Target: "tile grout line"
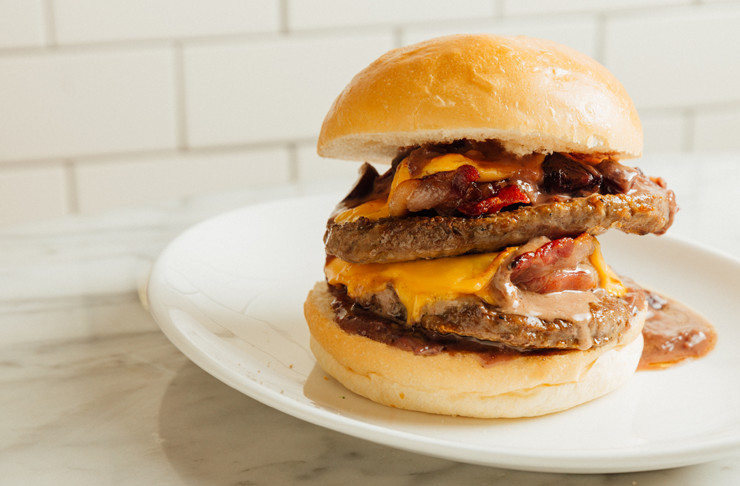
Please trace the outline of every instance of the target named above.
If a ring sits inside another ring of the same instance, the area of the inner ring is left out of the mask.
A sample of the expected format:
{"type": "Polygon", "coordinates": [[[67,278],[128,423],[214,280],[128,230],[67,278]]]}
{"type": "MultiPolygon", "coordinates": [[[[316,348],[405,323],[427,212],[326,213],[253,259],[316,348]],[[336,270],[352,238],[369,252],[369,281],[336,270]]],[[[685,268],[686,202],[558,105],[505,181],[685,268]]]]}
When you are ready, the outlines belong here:
{"type": "Polygon", "coordinates": [[[66,191],[66,195],[67,213],[72,214],[76,214],[80,213],[80,209],[79,186],[77,177],[76,167],[73,160],[64,160],[63,162],[66,191]]]}
{"type": "Polygon", "coordinates": [[[690,153],[694,151],[695,140],[696,114],[696,109],[692,107],[688,107],[683,110],[683,115],[684,119],[682,128],[684,137],[681,149],[684,152],[690,153]]]}
{"type": "Polygon", "coordinates": [[[53,0],[43,0],[44,27],[47,47],[57,47],[57,40],[56,21],[53,3],[53,0]]]}
{"type": "Polygon", "coordinates": [[[288,153],[288,182],[295,183],[299,182],[299,170],[298,166],[299,162],[298,151],[298,145],[294,142],[289,142],[286,146],[288,153]]]}
{"type": "Polygon", "coordinates": [[[174,104],[177,148],[183,151],[189,151],[187,109],[186,88],[185,71],[184,48],[182,41],[174,41],[172,47],[174,87],[174,104]]]}
{"type": "Polygon", "coordinates": [[[595,43],[594,52],[596,61],[605,66],[606,49],[607,25],[608,21],[606,13],[600,13],[596,15],[596,29],[594,43],[595,43]]]}
{"type": "Polygon", "coordinates": [[[289,23],[288,0],[279,0],[278,3],[279,16],[278,21],[278,32],[281,34],[286,34],[290,32],[289,23]]]}
{"type": "Polygon", "coordinates": [[[504,0],[493,0],[493,18],[500,19],[506,16],[505,9],[504,0]]]}
{"type": "Polygon", "coordinates": [[[403,39],[404,39],[403,28],[399,26],[395,26],[392,30],[393,39],[392,43],[395,48],[403,47],[404,44],[403,39]]]}
{"type": "MultiPolygon", "coordinates": [[[[390,25],[367,25],[294,30],[290,28],[286,18],[285,25],[276,30],[248,32],[229,34],[198,35],[172,37],[125,38],[121,39],[84,41],[59,43],[55,40],[53,45],[35,46],[0,47],[0,57],[34,56],[48,54],[51,48],[69,53],[90,52],[110,52],[114,50],[125,50],[154,47],[164,47],[171,46],[174,41],[200,46],[219,45],[238,43],[258,43],[268,40],[277,40],[287,37],[298,40],[343,36],[364,35],[387,33],[391,27],[390,25]]],[[[55,29],[52,25],[48,34],[56,37],[55,29]]]]}
{"type": "MultiPolygon", "coordinates": [[[[163,156],[171,156],[183,152],[177,147],[158,149],[148,149],[133,151],[111,152],[105,152],[90,154],[61,154],[55,157],[0,160],[0,170],[4,167],[20,167],[32,164],[55,164],[61,159],[74,159],[76,164],[98,163],[123,159],[129,160],[163,156]]],[[[259,141],[239,143],[225,143],[217,145],[189,146],[188,153],[204,155],[222,153],[245,152],[285,148],[290,144],[315,143],[315,137],[301,137],[299,138],[259,141]]]]}

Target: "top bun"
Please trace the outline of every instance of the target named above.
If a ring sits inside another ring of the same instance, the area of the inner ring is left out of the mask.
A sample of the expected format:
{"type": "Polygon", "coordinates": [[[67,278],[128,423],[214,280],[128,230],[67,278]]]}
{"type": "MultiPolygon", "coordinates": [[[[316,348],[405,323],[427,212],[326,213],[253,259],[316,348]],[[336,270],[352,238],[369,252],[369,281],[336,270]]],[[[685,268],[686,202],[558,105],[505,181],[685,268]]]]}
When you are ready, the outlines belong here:
{"type": "Polygon", "coordinates": [[[434,142],[443,143],[461,139],[500,141],[506,150],[518,155],[558,152],[612,155],[618,158],[641,156],[643,140],[641,124],[635,108],[624,88],[608,70],[588,56],[554,42],[532,38],[485,35],[455,35],[435,39],[389,51],[356,75],[335,101],[324,119],[318,143],[318,154],[325,157],[388,163],[397,155],[399,148],[434,142]]]}

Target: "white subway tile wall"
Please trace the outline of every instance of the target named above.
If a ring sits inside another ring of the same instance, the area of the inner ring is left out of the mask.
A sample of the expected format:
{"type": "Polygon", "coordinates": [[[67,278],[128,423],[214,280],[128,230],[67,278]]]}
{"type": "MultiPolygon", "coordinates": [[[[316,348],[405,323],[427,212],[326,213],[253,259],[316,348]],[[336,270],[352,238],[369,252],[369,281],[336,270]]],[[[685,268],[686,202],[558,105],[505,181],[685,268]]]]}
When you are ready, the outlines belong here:
{"type": "Polygon", "coordinates": [[[288,182],[290,178],[290,153],[286,148],[275,147],[270,149],[188,152],[162,155],[121,157],[113,160],[90,160],[76,164],[74,169],[77,181],[79,210],[86,213],[101,212],[134,203],[142,204],[165,200],[176,200],[206,192],[230,191],[272,183],[288,182]]]}
{"type": "Polygon", "coordinates": [[[452,19],[491,18],[494,14],[495,2],[488,0],[456,0],[453,8],[446,2],[423,0],[353,0],[349,2],[345,0],[288,0],[288,28],[297,30],[302,29],[319,29],[333,27],[350,27],[364,25],[395,25],[403,23],[414,23],[432,21],[448,21],[452,19]]]}
{"type": "Polygon", "coordinates": [[[543,23],[541,19],[524,17],[506,18],[499,18],[492,20],[475,20],[464,22],[450,22],[443,24],[434,24],[416,25],[403,29],[401,38],[402,44],[409,44],[417,42],[433,37],[458,33],[486,33],[502,35],[524,35],[549,39],[569,46],[593,57],[598,56],[597,39],[599,31],[597,17],[586,15],[563,15],[553,19],[549,22],[543,23]]]}
{"type": "Polygon", "coordinates": [[[365,34],[276,37],[253,43],[246,43],[238,41],[210,42],[184,47],[183,60],[184,65],[187,145],[193,147],[299,140],[314,137],[331,102],[356,72],[393,46],[393,39],[390,32],[365,34]]]}
{"type": "Polygon", "coordinates": [[[679,4],[689,4],[694,0],[617,0],[560,0],[556,1],[548,0],[504,0],[503,12],[507,14],[515,15],[535,15],[547,13],[556,13],[581,11],[590,12],[612,12],[632,8],[641,8],[663,6],[673,6],[679,4]]]}
{"type": "Polygon", "coordinates": [[[640,111],[645,133],[645,153],[740,149],[740,0],[559,0],[459,0],[455,2],[368,0],[104,0],[0,0],[0,224],[115,209],[282,181],[313,183],[329,179],[353,180],[360,163],[321,160],[314,151],[321,120],[336,95],[357,71],[388,49],[439,35],[461,32],[521,34],[553,39],[591,55],[612,70],[628,89],[640,111]]]}
{"type": "Polygon", "coordinates": [[[31,220],[61,216],[70,211],[66,169],[61,162],[53,163],[47,163],[25,166],[14,165],[0,169],[0,213],[4,222],[9,223],[18,223],[31,220]]]}
{"type": "Polygon", "coordinates": [[[679,109],[656,110],[645,109],[641,110],[641,120],[643,128],[644,138],[644,153],[671,151],[687,151],[691,140],[690,117],[686,117],[685,110],[678,108],[679,109]]]}
{"type": "Polygon", "coordinates": [[[23,160],[76,157],[97,154],[174,148],[176,144],[175,90],[172,55],[169,49],[159,46],[152,48],[118,48],[114,50],[91,48],[34,52],[26,55],[0,55],[0,160],[23,160]]]}
{"type": "Polygon", "coordinates": [[[43,0],[0,0],[0,48],[7,48],[43,45],[46,39],[44,11],[42,3],[43,0]]]}
{"type": "MultiPolygon", "coordinates": [[[[316,151],[316,147],[314,143],[307,142],[299,145],[296,152],[297,162],[297,178],[301,181],[313,183],[318,183],[325,179],[338,178],[343,178],[352,181],[357,178],[362,162],[332,159],[326,159],[319,157],[316,151]]],[[[378,171],[383,171],[382,167],[378,166],[378,171]]],[[[347,186],[348,193],[351,186],[347,186]]]]}
{"type": "Polygon", "coordinates": [[[695,150],[735,150],[738,146],[738,138],[740,138],[740,107],[735,103],[735,109],[727,108],[701,111],[697,111],[695,115],[694,126],[694,131],[695,135],[694,146],[695,150]]]}
{"type": "Polygon", "coordinates": [[[740,101],[740,11],[737,4],[719,4],[708,6],[692,6],[673,9],[669,12],[645,12],[617,15],[606,21],[604,62],[622,82],[638,108],[686,106],[698,106],[740,101]]]}
{"type": "Polygon", "coordinates": [[[277,30],[280,22],[278,1],[207,0],[52,0],[56,39],[59,44],[144,39],[165,39],[244,34],[254,32],[273,32],[277,30]]]}

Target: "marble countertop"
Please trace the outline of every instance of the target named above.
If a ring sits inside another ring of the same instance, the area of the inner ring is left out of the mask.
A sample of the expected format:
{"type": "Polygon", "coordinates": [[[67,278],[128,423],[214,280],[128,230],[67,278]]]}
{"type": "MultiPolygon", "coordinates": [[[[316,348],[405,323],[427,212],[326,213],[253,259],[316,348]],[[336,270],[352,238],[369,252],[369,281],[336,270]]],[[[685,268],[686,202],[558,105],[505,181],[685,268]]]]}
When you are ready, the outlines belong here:
{"type": "MultiPolygon", "coordinates": [[[[341,195],[349,182],[266,188],[93,216],[73,217],[0,229],[0,484],[96,484],[251,485],[404,484],[629,485],[740,484],[740,450],[712,463],[669,470],[615,475],[565,475],[522,472],[463,464],[393,449],[318,427],[278,412],[226,386],[194,365],[167,340],[140,302],[139,294],[153,261],[168,242],[188,226],[221,212],[265,199],[329,192],[341,195]]],[[[736,189],[740,168],[740,154],[646,156],[639,164],[647,173],[662,174],[676,191],[682,209],[671,233],[709,245],[740,258],[740,195],[736,189]]]]}

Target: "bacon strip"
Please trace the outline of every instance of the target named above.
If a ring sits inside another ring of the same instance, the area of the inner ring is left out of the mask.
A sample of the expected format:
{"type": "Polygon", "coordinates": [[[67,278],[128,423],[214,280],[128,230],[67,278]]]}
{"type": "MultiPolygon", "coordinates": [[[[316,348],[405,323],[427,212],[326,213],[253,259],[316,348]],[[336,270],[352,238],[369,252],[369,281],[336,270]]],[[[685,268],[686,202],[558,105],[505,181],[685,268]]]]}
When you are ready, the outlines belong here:
{"type": "Polygon", "coordinates": [[[479,216],[485,214],[489,214],[496,213],[509,206],[522,203],[526,204],[530,203],[530,198],[515,185],[510,185],[502,188],[492,196],[477,202],[462,204],[456,209],[462,213],[469,216],[479,216]]]}
{"type": "Polygon", "coordinates": [[[455,170],[436,173],[420,179],[411,179],[400,183],[389,199],[390,216],[402,216],[409,212],[417,212],[434,208],[439,213],[453,213],[463,200],[472,184],[479,179],[480,175],[474,167],[469,165],[463,165],[455,170]]]}
{"type": "Polygon", "coordinates": [[[589,290],[597,286],[598,278],[594,271],[578,267],[594,250],[594,244],[593,237],[585,233],[576,238],[564,237],[549,242],[532,251],[520,255],[511,262],[511,282],[525,290],[540,293],[547,293],[568,290],[589,290]]]}

